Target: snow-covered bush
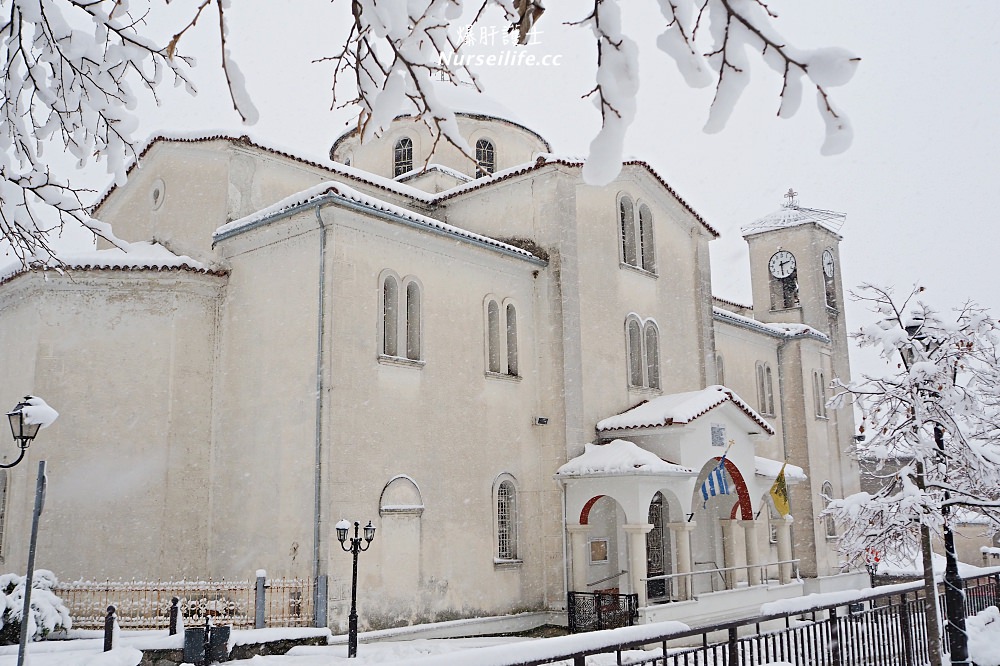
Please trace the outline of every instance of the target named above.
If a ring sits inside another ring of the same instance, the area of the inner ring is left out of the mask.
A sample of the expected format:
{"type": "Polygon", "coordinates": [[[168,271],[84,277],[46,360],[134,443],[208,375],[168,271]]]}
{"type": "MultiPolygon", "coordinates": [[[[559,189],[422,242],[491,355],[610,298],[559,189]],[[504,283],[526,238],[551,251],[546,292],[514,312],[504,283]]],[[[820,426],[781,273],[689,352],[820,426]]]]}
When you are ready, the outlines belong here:
{"type": "MultiPolygon", "coordinates": [[[[72,625],[68,609],[52,591],[57,582],[55,575],[46,569],[34,571],[30,604],[31,608],[28,630],[32,640],[41,640],[53,631],[69,629],[72,625]]],[[[3,611],[0,617],[0,644],[11,645],[19,642],[24,600],[25,576],[9,573],[0,576],[0,599],[2,603],[3,611]]]]}

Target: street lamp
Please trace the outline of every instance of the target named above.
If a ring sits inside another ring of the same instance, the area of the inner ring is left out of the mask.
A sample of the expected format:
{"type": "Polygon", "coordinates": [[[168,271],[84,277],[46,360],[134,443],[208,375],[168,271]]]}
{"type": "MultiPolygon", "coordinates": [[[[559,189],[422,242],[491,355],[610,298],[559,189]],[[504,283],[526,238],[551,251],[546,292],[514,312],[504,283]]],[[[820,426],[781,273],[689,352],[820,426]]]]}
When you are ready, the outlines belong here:
{"type": "Polygon", "coordinates": [[[359,530],[359,522],[353,522],[355,536],[348,538],[348,532],[352,523],[342,519],[335,526],[337,537],[344,551],[352,553],[353,559],[352,584],[352,597],[349,618],[348,651],[348,658],[355,658],[357,654],[357,638],[358,618],[356,606],[358,559],[359,552],[366,551],[374,538],[375,529],[370,520],[363,530],[364,534],[363,538],[358,536],[359,530]],[[362,540],[366,541],[362,547],[362,540]],[[347,541],[351,542],[348,547],[347,541]]]}
{"type": "Polygon", "coordinates": [[[40,429],[42,423],[35,423],[27,422],[24,411],[30,405],[31,396],[27,396],[16,405],[12,411],[7,413],[13,437],[20,451],[18,458],[14,462],[7,464],[0,464],[0,468],[4,469],[14,467],[23,459],[28,448],[40,429]]]}

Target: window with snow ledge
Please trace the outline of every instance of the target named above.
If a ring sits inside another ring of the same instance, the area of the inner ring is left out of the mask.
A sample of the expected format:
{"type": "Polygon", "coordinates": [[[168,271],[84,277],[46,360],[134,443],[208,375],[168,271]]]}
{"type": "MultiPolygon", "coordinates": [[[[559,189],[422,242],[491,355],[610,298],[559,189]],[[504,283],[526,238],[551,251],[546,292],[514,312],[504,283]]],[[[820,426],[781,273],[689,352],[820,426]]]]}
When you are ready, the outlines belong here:
{"type": "Polygon", "coordinates": [[[418,280],[412,276],[401,278],[392,270],[384,270],[380,276],[379,303],[380,320],[378,348],[379,348],[379,361],[419,367],[423,365],[422,348],[422,289],[418,280]]]}
{"type": "Polygon", "coordinates": [[[630,314],[626,319],[625,329],[629,388],[648,389],[659,391],[661,387],[660,376],[659,345],[659,334],[657,324],[651,319],[643,320],[634,314],[630,314]]]}
{"type": "Polygon", "coordinates": [[[413,140],[404,136],[397,141],[394,147],[393,158],[393,178],[413,170],[413,140]]]}
{"type": "Polygon", "coordinates": [[[514,477],[508,473],[502,473],[495,479],[493,489],[493,498],[495,529],[496,538],[495,547],[494,564],[500,566],[518,564],[522,561],[519,557],[518,544],[518,494],[514,477]]]}
{"type": "Polygon", "coordinates": [[[486,138],[480,139],[476,142],[476,155],[478,175],[491,174],[495,172],[496,168],[496,152],[493,142],[486,138]]]}
{"type": "Polygon", "coordinates": [[[504,299],[501,303],[494,295],[489,295],[485,298],[486,364],[486,377],[520,380],[519,368],[517,317],[515,304],[509,299],[504,299]]]}
{"type": "Polygon", "coordinates": [[[620,260],[622,267],[628,267],[653,276],[656,276],[655,245],[653,230],[653,217],[650,209],[644,202],[636,205],[628,195],[621,195],[618,202],[618,217],[620,237],[620,260]]]}

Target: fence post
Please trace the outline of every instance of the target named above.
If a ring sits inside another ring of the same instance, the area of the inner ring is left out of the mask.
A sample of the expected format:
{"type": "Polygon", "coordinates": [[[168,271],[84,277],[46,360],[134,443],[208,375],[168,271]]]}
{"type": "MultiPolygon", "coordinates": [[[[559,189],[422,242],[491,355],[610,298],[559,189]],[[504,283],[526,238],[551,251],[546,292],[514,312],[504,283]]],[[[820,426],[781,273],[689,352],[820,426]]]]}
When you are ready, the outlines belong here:
{"type": "Polygon", "coordinates": [[[907,594],[904,592],[901,596],[901,600],[899,618],[900,630],[903,640],[903,648],[904,666],[915,666],[913,641],[916,639],[912,634],[910,618],[909,605],[907,599],[907,594]]]}
{"type": "Polygon", "coordinates": [[[256,571],[255,609],[255,629],[261,629],[265,627],[265,605],[266,571],[262,569],[256,571]]]}
{"type": "Polygon", "coordinates": [[[116,609],[114,605],[110,605],[107,609],[104,626],[104,640],[103,651],[106,652],[113,650],[115,616],[116,609]]]}
{"type": "Polygon", "coordinates": [[[738,634],[737,627],[730,627],[728,631],[728,651],[727,662],[728,666],[736,666],[739,664],[738,643],[738,634]]]}
{"type": "Polygon", "coordinates": [[[178,631],[179,601],[179,597],[173,596],[171,600],[171,606],[169,612],[169,635],[176,635],[178,631]]]}
{"type": "Polygon", "coordinates": [[[834,607],[829,610],[829,616],[831,643],[831,662],[832,666],[841,666],[842,662],[842,655],[839,622],[837,608],[834,607]]]}

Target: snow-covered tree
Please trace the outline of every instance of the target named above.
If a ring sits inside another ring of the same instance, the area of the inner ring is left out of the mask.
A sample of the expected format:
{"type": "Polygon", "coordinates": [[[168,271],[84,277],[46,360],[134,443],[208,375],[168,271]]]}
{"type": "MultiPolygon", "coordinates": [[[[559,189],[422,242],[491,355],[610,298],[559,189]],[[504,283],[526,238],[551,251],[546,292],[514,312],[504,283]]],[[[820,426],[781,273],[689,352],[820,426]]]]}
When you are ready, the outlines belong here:
{"type": "MultiPolygon", "coordinates": [[[[127,161],[135,159],[134,114],[140,92],[155,99],[165,76],[193,91],[189,61],[179,54],[198,19],[215,26],[223,69],[234,109],[248,125],[256,121],[257,112],[244,87],[244,77],[227,45],[229,0],[198,0],[180,15],[173,37],[161,44],[150,38],[146,16],[161,6],[157,0],[0,0],[0,12],[7,20],[0,28],[0,54],[6,67],[0,119],[0,234],[23,265],[56,263],[51,236],[71,220],[124,248],[108,228],[86,214],[93,195],[75,186],[53,158],[68,152],[84,167],[102,163],[117,183],[125,177],[127,161]]],[[[474,161],[474,153],[459,133],[453,112],[435,93],[433,81],[478,86],[476,73],[456,57],[464,45],[448,28],[460,18],[474,26],[499,12],[523,46],[545,11],[541,0],[334,0],[351,11],[352,28],[342,44],[318,60],[334,65],[334,104],[356,105],[363,138],[375,136],[409,103],[436,136],[459,147],[474,161]]],[[[776,16],[762,0],[657,0],[663,23],[656,45],[674,61],[690,86],[716,86],[705,131],[721,131],[750,76],[749,50],[757,51],[780,78],[778,116],[789,117],[799,109],[805,88],[813,89],[828,132],[821,151],[830,155],[845,150],[853,136],[847,119],[831,100],[828,89],[848,82],[859,60],[841,49],[802,50],[790,46],[771,25],[776,16]]],[[[601,115],[603,125],[594,139],[584,176],[591,184],[607,184],[620,170],[624,137],[635,115],[638,74],[637,45],[622,29],[622,11],[634,9],[626,0],[591,0],[572,27],[592,30],[595,44],[595,85],[589,94],[601,115]]]]}
{"type": "MultiPolygon", "coordinates": [[[[863,492],[832,501],[827,511],[843,525],[839,547],[848,562],[867,563],[874,555],[884,560],[911,560],[914,554],[923,553],[924,576],[929,598],[936,598],[936,586],[931,562],[930,535],[936,535],[944,540],[948,565],[945,575],[953,659],[958,651],[956,641],[964,641],[964,612],[952,529],[966,511],[988,517],[991,533],[1000,527],[1000,326],[983,308],[968,302],[944,317],[918,298],[924,289],[915,287],[905,299],[896,299],[892,290],[866,285],[854,296],[869,305],[878,319],[853,336],[859,346],[875,348],[889,364],[888,374],[867,377],[847,385],[836,381],[835,406],[844,406],[851,397],[862,413],[858,451],[862,466],[883,483],[875,493],[863,492]]],[[[937,627],[936,604],[928,604],[928,626],[937,627]]],[[[931,655],[944,653],[936,644],[931,655]]]]}
{"type": "Polygon", "coordinates": [[[867,376],[846,386],[838,381],[834,402],[838,407],[853,397],[863,416],[859,429],[865,440],[857,444],[859,458],[874,476],[882,480],[882,488],[875,494],[864,492],[831,502],[830,512],[845,526],[839,544],[847,560],[862,563],[869,552],[878,551],[883,558],[892,553],[919,551],[919,524],[939,535],[960,517],[961,510],[978,512],[990,519],[993,532],[1000,527],[1000,368],[998,323],[984,309],[968,302],[946,318],[918,298],[923,289],[915,288],[905,299],[897,300],[891,290],[865,285],[855,297],[869,304],[879,319],[852,336],[859,346],[877,349],[891,370],[883,376],[867,376]]]}
{"type": "MultiPolygon", "coordinates": [[[[71,628],[71,620],[69,611],[52,589],[57,584],[57,579],[51,571],[41,569],[34,571],[31,598],[31,612],[28,629],[29,640],[35,641],[43,639],[52,632],[71,628]]],[[[25,577],[11,573],[0,575],[0,593],[3,612],[0,618],[0,644],[13,645],[19,642],[25,590],[24,585],[25,577]]]]}

